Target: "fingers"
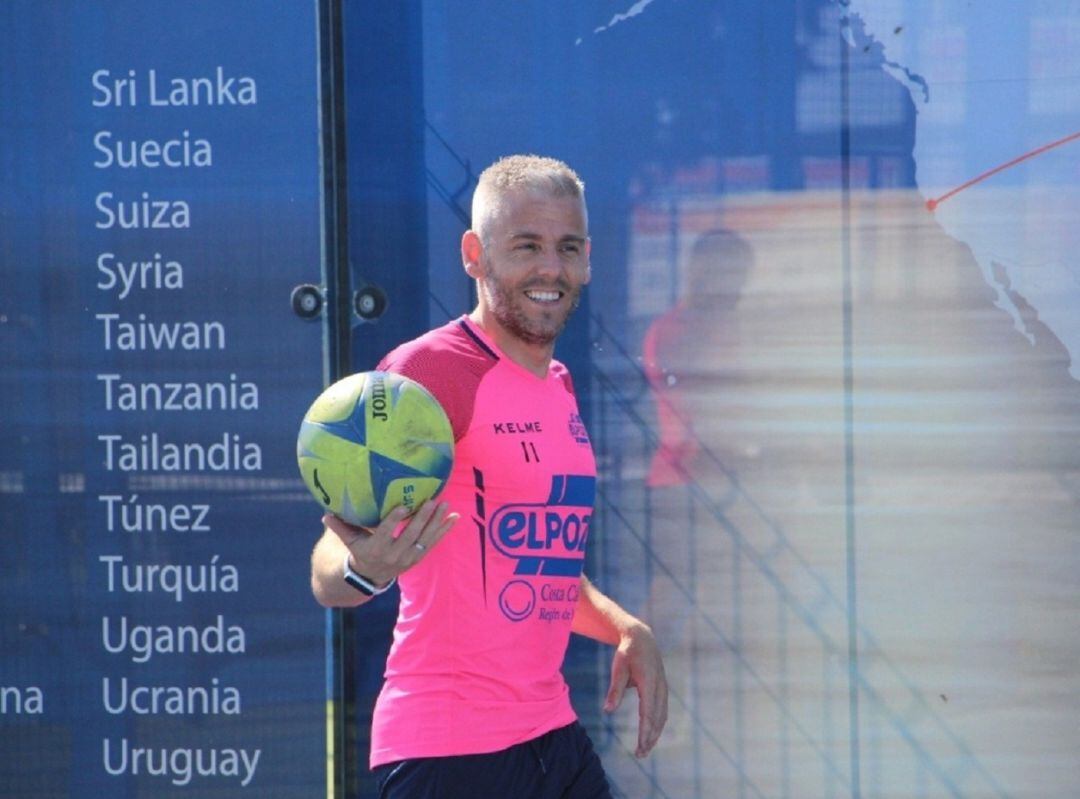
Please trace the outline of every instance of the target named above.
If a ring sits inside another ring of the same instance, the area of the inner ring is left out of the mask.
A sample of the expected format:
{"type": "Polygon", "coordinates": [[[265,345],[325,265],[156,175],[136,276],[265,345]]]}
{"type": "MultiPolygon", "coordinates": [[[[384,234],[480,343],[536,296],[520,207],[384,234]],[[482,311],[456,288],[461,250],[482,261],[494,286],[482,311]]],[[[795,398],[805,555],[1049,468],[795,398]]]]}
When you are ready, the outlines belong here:
{"type": "Polygon", "coordinates": [[[423,503],[397,538],[395,544],[398,549],[411,550],[417,559],[424,556],[452,527],[459,517],[456,513],[448,514],[449,506],[446,502],[439,503],[429,500],[423,503]]]}
{"type": "Polygon", "coordinates": [[[458,514],[447,514],[449,507],[447,503],[437,503],[428,499],[421,505],[393,540],[389,554],[397,565],[397,575],[420,562],[451,528],[458,518],[458,514]]]}
{"type": "Polygon", "coordinates": [[[408,509],[400,506],[394,509],[373,529],[350,525],[331,513],[324,516],[323,521],[327,528],[337,535],[350,552],[351,561],[359,572],[380,584],[387,582],[413,566],[427,554],[453,526],[459,518],[459,514],[448,514],[449,504],[430,501],[423,502],[410,519],[408,509]]]}
{"type": "Polygon", "coordinates": [[[322,517],[323,524],[340,538],[348,547],[365,536],[384,539],[388,541],[405,539],[415,544],[422,534],[432,544],[452,527],[453,523],[459,518],[459,514],[445,515],[448,508],[447,503],[437,504],[428,499],[419,507],[407,526],[398,534],[399,527],[409,516],[409,510],[403,506],[395,507],[374,529],[351,524],[334,514],[328,513],[322,517]],[[437,519],[439,523],[428,530],[430,523],[437,519]]]}
{"type": "Polygon", "coordinates": [[[637,747],[635,753],[638,758],[645,758],[655,746],[658,741],[666,723],[667,716],[668,694],[666,680],[661,672],[658,679],[648,690],[639,688],[640,703],[639,710],[639,727],[637,747]]]}
{"type": "Polygon", "coordinates": [[[372,531],[367,528],[350,524],[346,522],[335,514],[327,513],[322,517],[322,521],[325,527],[337,535],[347,547],[355,541],[365,535],[371,535],[372,531]]]}
{"type": "MultiPolygon", "coordinates": [[[[666,719],[666,686],[648,685],[639,682],[635,684],[639,698],[639,715],[638,732],[635,756],[639,758],[645,758],[658,741],[666,719]]],[[[613,665],[611,682],[603,707],[606,712],[615,712],[620,705],[627,689],[632,682],[629,669],[624,658],[616,655],[613,665]]]]}
{"type": "MultiPolygon", "coordinates": [[[[421,504],[397,538],[397,542],[403,547],[412,547],[417,543],[425,543],[421,541],[436,517],[440,520],[444,517],[447,509],[446,503],[438,503],[428,500],[421,504]]],[[[430,542],[430,532],[428,538],[430,542]]]]}
{"type": "Polygon", "coordinates": [[[616,711],[620,705],[626,688],[629,684],[629,670],[624,657],[618,651],[613,660],[611,678],[608,690],[603,707],[605,712],[612,713],[616,711]]]}
{"type": "Polygon", "coordinates": [[[633,685],[638,695],[638,732],[635,756],[643,759],[655,747],[666,723],[668,710],[668,687],[661,657],[649,630],[645,627],[643,632],[638,634],[635,641],[622,645],[617,649],[612,662],[611,682],[604,704],[604,711],[614,712],[619,706],[627,688],[633,685]]]}
{"type": "Polygon", "coordinates": [[[372,535],[386,539],[392,539],[399,526],[405,521],[409,514],[408,508],[402,506],[397,506],[389,512],[372,531],[372,535]]]}

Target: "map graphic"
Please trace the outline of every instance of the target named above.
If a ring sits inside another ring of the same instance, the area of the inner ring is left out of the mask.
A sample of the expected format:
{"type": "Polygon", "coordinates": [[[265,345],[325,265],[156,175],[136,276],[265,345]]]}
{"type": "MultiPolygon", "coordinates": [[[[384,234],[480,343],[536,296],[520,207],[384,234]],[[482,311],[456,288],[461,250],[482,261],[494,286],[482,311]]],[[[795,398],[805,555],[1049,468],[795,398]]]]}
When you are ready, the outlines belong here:
{"type": "Polygon", "coordinates": [[[1080,214],[1080,4],[1074,2],[1010,4],[986,3],[944,5],[918,0],[898,4],[855,0],[847,5],[849,42],[858,47],[882,47],[885,69],[908,88],[917,111],[914,154],[917,184],[938,222],[949,235],[970,247],[988,284],[996,293],[997,305],[1011,315],[1017,330],[1034,345],[1038,331],[1025,319],[1014,293],[1022,297],[1071,354],[1070,375],[1080,379],[1080,315],[1080,234],[1074,221],[1080,214]]]}

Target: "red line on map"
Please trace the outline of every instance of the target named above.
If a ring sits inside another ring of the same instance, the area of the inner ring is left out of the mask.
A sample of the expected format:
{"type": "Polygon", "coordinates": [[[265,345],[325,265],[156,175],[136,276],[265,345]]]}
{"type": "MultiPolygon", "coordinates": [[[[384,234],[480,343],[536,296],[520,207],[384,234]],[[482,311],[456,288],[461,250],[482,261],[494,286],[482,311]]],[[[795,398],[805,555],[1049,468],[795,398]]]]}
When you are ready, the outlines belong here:
{"type": "Polygon", "coordinates": [[[987,171],[953,189],[937,198],[926,199],[926,206],[929,211],[934,211],[941,203],[968,188],[998,173],[1045,152],[1074,140],[1080,138],[1080,131],[1072,134],[1042,146],[987,171]]]}

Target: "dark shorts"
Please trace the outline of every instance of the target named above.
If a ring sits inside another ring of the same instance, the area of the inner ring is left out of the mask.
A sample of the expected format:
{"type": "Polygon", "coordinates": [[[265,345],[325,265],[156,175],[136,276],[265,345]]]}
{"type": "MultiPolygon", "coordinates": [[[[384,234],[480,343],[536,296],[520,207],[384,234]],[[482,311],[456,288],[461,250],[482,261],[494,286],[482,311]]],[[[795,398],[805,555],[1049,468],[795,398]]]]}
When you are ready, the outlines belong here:
{"type": "Polygon", "coordinates": [[[578,721],[529,741],[492,753],[446,757],[420,758],[381,765],[374,769],[380,799],[611,799],[611,793],[600,761],[585,730],[578,721]]]}

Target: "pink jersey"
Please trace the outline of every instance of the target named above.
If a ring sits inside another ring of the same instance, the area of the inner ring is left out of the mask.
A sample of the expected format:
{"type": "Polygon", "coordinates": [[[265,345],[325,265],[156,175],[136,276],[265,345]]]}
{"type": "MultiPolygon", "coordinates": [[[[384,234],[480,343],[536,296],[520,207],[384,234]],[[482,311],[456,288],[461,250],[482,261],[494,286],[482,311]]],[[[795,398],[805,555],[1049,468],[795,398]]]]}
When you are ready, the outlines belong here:
{"type": "Polygon", "coordinates": [[[546,378],[539,378],[505,356],[473,322],[464,316],[392,351],[378,367],[409,376],[427,387],[446,409],[455,433],[455,463],[442,499],[462,518],[420,563],[400,576],[401,601],[383,686],[374,712],[371,766],[409,758],[492,752],[525,741],[576,720],[561,671],[579,587],[595,492],[595,461],[565,366],[553,361],[546,378]]]}

